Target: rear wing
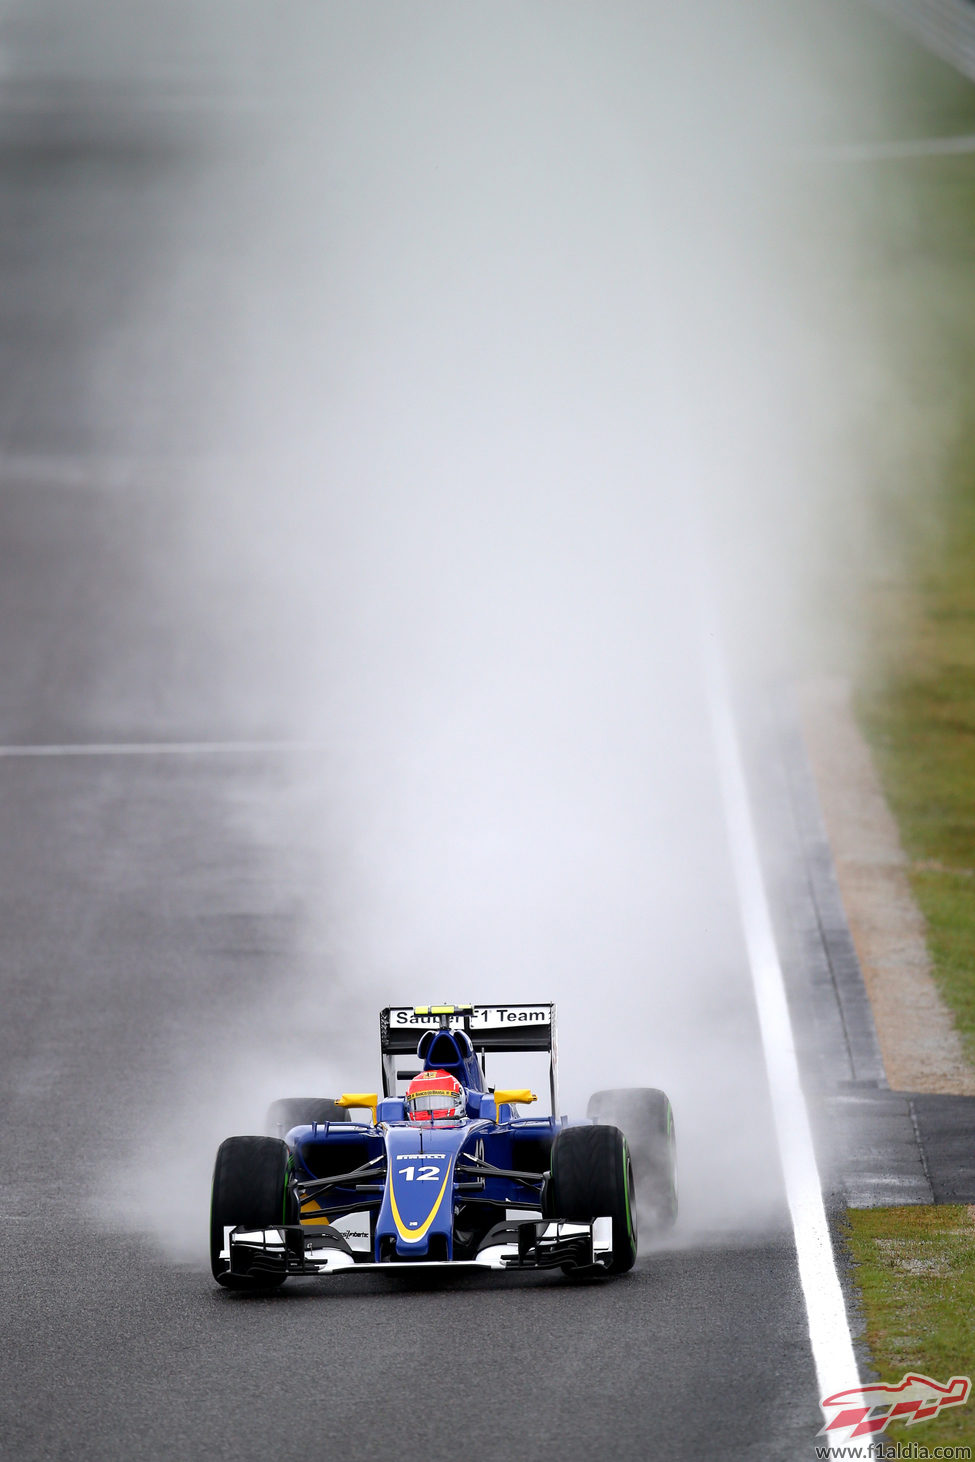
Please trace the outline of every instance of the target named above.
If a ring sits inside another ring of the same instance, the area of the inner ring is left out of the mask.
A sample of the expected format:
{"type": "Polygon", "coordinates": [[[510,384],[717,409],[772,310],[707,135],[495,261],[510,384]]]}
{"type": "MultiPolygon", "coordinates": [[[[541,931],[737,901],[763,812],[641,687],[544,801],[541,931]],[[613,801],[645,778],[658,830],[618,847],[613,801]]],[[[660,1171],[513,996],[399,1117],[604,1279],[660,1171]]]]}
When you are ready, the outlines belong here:
{"type": "Polygon", "coordinates": [[[549,1053],[550,1086],[553,1116],[558,1114],[556,1007],[552,1002],[483,1005],[440,1005],[384,1008],[379,1015],[384,1095],[396,1094],[398,1081],[416,1074],[416,1049],[424,1030],[460,1028],[466,1031],[479,1057],[491,1052],[517,1053],[525,1051],[549,1053]]]}

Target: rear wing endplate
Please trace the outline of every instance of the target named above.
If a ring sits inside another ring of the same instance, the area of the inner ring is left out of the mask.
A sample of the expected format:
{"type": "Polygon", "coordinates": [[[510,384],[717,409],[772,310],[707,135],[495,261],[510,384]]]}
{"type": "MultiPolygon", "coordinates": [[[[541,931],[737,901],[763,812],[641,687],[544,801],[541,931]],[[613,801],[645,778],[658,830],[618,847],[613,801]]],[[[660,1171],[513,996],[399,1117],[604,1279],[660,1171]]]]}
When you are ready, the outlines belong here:
{"type": "Polygon", "coordinates": [[[386,1095],[395,1094],[399,1057],[415,1057],[418,1041],[425,1030],[459,1028],[467,1032],[479,1056],[493,1052],[549,1052],[550,1082],[553,1115],[558,1115],[556,1012],[554,1003],[511,1003],[487,1005],[440,1005],[384,1008],[379,1016],[384,1090],[386,1095]]]}

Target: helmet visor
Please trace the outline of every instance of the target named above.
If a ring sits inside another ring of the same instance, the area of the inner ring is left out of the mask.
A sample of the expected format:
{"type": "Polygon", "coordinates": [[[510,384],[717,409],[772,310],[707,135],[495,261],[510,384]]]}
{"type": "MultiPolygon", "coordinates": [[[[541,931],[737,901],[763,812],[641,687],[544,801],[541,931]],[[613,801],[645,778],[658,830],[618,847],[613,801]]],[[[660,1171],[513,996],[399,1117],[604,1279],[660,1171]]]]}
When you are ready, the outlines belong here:
{"type": "Polygon", "coordinates": [[[466,1107],[463,1091],[433,1090],[425,1090],[411,1095],[408,1099],[410,1115],[416,1120],[439,1120],[464,1117],[466,1107]]]}

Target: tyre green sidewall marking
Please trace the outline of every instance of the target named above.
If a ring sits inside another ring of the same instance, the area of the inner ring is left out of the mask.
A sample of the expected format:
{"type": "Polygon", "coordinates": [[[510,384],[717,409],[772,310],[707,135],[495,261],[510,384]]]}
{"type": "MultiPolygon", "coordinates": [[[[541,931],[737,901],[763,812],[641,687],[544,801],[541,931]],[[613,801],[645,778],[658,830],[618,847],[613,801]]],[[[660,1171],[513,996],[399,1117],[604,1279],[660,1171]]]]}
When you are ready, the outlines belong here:
{"type": "Polygon", "coordinates": [[[628,1233],[632,1242],[635,1238],[632,1219],[630,1196],[630,1183],[631,1161],[628,1146],[624,1137],[623,1146],[623,1170],[626,1217],[628,1233]]]}
{"type": "Polygon", "coordinates": [[[290,1186],[290,1180],[292,1176],[294,1163],[293,1156],[289,1156],[286,1166],[284,1180],[282,1199],[282,1223],[287,1225],[288,1219],[288,1201],[290,1186]]]}

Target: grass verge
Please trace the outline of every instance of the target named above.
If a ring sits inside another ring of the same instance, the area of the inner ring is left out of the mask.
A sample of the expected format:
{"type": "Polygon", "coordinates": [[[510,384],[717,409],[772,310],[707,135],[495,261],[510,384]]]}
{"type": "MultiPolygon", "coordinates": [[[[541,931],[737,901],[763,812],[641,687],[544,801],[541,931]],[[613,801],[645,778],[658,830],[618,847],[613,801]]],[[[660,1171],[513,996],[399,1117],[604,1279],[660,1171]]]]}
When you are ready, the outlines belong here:
{"type": "MultiPolygon", "coordinates": [[[[925,919],[935,978],[963,1036],[969,1059],[975,1062],[975,424],[961,436],[949,460],[949,477],[943,497],[943,525],[937,550],[927,552],[914,584],[888,587],[893,599],[879,620],[876,677],[861,689],[856,704],[909,859],[911,884],[925,919]]],[[[971,301],[971,360],[966,365],[975,415],[975,300],[971,301]]],[[[971,231],[975,241],[975,162],[971,163],[971,231]]],[[[975,277],[975,255],[969,267],[975,277]]]]}
{"type": "MultiPolygon", "coordinates": [[[[903,375],[910,388],[905,404],[926,447],[918,458],[928,476],[908,484],[911,508],[894,533],[911,532],[914,546],[873,593],[871,655],[857,692],[856,706],[908,856],[914,892],[926,921],[935,979],[954,1015],[970,1059],[975,1063],[975,155],[921,157],[872,165],[868,181],[873,188],[883,168],[884,248],[874,273],[861,282],[880,319],[896,321],[891,340],[903,340],[903,321],[917,322],[916,347],[903,375]]],[[[881,1380],[896,1381],[913,1369],[944,1383],[953,1375],[975,1375],[975,1221],[966,1207],[851,1210],[845,1237],[861,1294],[870,1356],[881,1380]]],[[[975,133],[975,85],[929,57],[864,6],[853,25],[863,29],[856,53],[880,56],[889,103],[880,119],[891,139],[975,133]]],[[[889,1440],[926,1446],[975,1445],[975,1401],[930,1422],[890,1428],[889,1440]]]]}
{"type": "MultiPolygon", "coordinates": [[[[956,1020],[969,1059],[975,1064],[975,155],[918,157],[901,163],[874,164],[868,174],[889,180],[882,230],[884,249],[873,277],[863,279],[879,318],[900,321],[892,341],[909,317],[915,358],[906,365],[904,411],[912,413],[916,435],[926,443],[916,463],[906,463],[908,511],[892,533],[913,538],[913,549],[894,557],[900,566],[873,590],[871,654],[856,697],[856,708],[909,857],[911,885],[926,922],[935,979],[956,1020]]],[[[876,14],[860,13],[857,24],[875,37],[868,50],[880,56],[890,98],[886,124],[899,138],[975,133],[975,84],[928,56],[876,14]]]]}
{"type": "MultiPolygon", "coordinates": [[[[975,1331],[970,1320],[975,1306],[975,1226],[972,1209],[946,1205],[935,1208],[917,1207],[850,1211],[845,1239],[856,1268],[855,1277],[863,1298],[867,1340],[874,1365],[883,1381],[899,1381],[907,1371],[918,1371],[943,1384],[956,1375],[975,1376],[975,1331]]],[[[887,1434],[889,1442],[917,1442],[931,1449],[939,1445],[975,1445],[975,1400],[948,1410],[939,1417],[907,1427],[894,1423],[887,1434]]]]}

